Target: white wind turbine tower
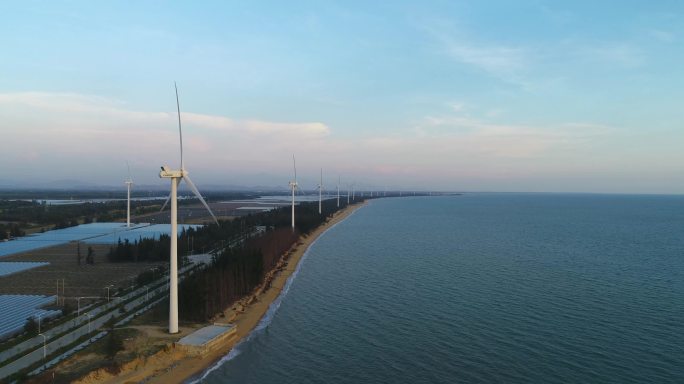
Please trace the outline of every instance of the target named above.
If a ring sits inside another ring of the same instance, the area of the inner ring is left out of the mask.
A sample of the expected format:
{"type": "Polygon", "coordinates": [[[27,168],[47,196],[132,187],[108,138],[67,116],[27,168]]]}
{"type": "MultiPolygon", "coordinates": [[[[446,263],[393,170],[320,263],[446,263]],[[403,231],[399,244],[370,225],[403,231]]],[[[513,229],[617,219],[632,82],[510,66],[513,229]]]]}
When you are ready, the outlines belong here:
{"type": "Polygon", "coordinates": [[[340,199],[340,177],[338,176],[337,193],[337,206],[339,209],[340,199]]]}
{"type": "Polygon", "coordinates": [[[322,174],[322,169],[321,167],[320,176],[320,181],[318,186],[319,192],[319,205],[318,209],[319,215],[322,214],[322,191],[323,187],[322,174]]]}
{"type": "Polygon", "coordinates": [[[130,227],[130,205],[131,201],[130,199],[131,191],[131,187],[133,183],[131,176],[129,163],[127,161],[128,175],[128,179],[124,182],[127,186],[127,227],[130,227]]]}
{"type": "Polygon", "coordinates": [[[296,163],[294,153],[293,155],[294,180],[289,182],[289,186],[291,187],[292,193],[292,202],[291,211],[292,209],[291,222],[292,229],[294,232],[295,226],[295,191],[298,187],[296,171],[296,163]]]}
{"type": "Polygon", "coordinates": [[[177,249],[178,232],[177,223],[177,187],[183,179],[196,196],[206,208],[216,223],[219,223],[206,202],[194,184],[189,177],[187,172],[184,167],[183,156],[182,133],[180,111],[177,88],[174,82],[176,93],[178,117],[178,122],[180,142],[180,170],[173,170],[166,166],[161,167],[160,177],[171,179],[171,192],[162,209],[162,211],[170,199],[171,205],[171,231],[170,266],[169,299],[170,303],[169,308],[169,333],[173,334],[178,333],[178,279],[177,264],[178,260],[177,249]]]}

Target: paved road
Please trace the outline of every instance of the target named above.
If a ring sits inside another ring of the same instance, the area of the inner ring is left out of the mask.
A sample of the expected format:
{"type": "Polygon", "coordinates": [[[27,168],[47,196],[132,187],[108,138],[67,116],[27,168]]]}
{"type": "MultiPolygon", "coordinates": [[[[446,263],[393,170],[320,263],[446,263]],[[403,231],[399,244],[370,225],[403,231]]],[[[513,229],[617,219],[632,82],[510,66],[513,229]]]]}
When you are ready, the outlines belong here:
{"type": "MultiPolygon", "coordinates": [[[[0,353],[0,361],[5,361],[29,349],[34,348],[43,343],[43,338],[40,336],[36,336],[5,350],[0,353]]],[[[77,318],[46,330],[43,334],[49,339],[53,338],[56,335],[63,333],[88,320],[81,318],[77,318]]],[[[84,312],[89,309],[92,314],[95,315],[110,309],[117,304],[120,300],[113,300],[101,306],[93,307],[91,306],[83,310],[84,312]]],[[[128,296],[127,294],[121,298],[128,296]]]]}

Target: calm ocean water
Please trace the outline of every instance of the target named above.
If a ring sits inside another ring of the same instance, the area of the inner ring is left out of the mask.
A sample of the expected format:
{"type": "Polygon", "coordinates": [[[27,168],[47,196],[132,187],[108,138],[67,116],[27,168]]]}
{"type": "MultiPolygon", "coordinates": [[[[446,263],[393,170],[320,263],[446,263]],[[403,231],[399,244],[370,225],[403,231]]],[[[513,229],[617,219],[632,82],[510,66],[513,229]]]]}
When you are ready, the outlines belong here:
{"type": "Polygon", "coordinates": [[[287,293],[256,331],[210,371],[201,382],[212,383],[684,383],[684,198],[671,196],[631,196],[516,194],[474,194],[450,197],[413,197],[375,200],[326,233],[311,247],[287,293]]]}

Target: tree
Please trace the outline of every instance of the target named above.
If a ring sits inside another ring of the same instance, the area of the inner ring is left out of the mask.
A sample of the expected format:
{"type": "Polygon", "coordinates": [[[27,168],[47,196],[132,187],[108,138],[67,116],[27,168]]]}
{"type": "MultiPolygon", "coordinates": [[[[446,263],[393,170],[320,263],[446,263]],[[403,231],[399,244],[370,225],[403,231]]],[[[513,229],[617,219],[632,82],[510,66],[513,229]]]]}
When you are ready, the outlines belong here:
{"type": "Polygon", "coordinates": [[[92,247],[90,245],[87,250],[86,263],[89,264],[93,265],[94,263],[94,251],[92,247]]]}
{"type": "Polygon", "coordinates": [[[77,262],[80,267],[81,263],[81,259],[82,257],[80,247],[80,242],[77,242],[77,262]]]}
{"type": "Polygon", "coordinates": [[[111,317],[105,324],[108,331],[107,341],[105,347],[105,352],[108,358],[113,358],[116,354],[116,353],[123,349],[123,341],[121,337],[114,327],[116,322],[115,318],[111,317]]]}
{"type": "Polygon", "coordinates": [[[24,330],[27,334],[32,335],[34,335],[38,333],[38,326],[37,322],[33,317],[28,317],[24,326],[24,330]]]}
{"type": "Polygon", "coordinates": [[[67,316],[72,313],[74,309],[72,304],[65,302],[62,308],[62,314],[63,316],[67,316]]]}

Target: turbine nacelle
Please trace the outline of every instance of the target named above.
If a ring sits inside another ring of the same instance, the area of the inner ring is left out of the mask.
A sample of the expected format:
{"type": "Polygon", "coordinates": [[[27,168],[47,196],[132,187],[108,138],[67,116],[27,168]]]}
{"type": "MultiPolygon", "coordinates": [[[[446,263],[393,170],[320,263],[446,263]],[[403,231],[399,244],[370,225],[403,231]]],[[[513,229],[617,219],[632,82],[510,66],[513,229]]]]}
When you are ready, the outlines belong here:
{"type": "Polygon", "coordinates": [[[160,178],[181,178],[187,173],[183,170],[171,170],[170,167],[166,166],[162,166],[159,175],[160,178]]]}

